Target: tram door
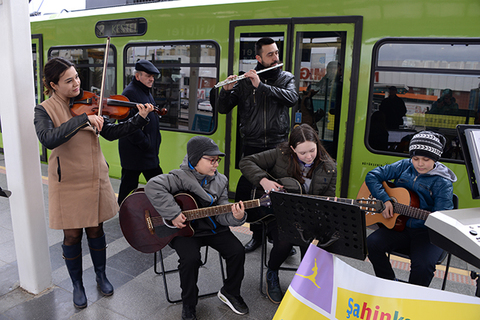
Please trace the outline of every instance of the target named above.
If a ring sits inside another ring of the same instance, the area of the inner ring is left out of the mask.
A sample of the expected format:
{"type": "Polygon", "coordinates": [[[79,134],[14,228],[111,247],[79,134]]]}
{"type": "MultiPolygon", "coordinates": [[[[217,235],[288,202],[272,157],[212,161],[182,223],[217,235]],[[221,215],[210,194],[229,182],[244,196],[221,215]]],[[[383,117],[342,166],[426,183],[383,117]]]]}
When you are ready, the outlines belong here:
{"type": "MultiPolygon", "coordinates": [[[[284,62],[285,42],[285,37],[284,32],[246,32],[240,34],[240,45],[238,65],[238,76],[256,67],[258,62],[256,59],[255,48],[255,44],[261,37],[269,37],[274,40],[279,50],[279,58],[280,62],[284,62]]],[[[237,169],[242,156],[242,139],[240,133],[239,127],[237,122],[236,141],[235,147],[236,153],[235,163],[237,169]]],[[[238,107],[235,113],[238,114],[238,107]]]]}
{"type": "Polygon", "coordinates": [[[343,69],[345,53],[345,32],[297,32],[296,47],[297,56],[295,70],[295,75],[300,97],[294,123],[305,123],[313,127],[317,132],[325,148],[333,158],[337,158],[337,150],[340,118],[342,106],[343,69]]]}
{"type": "MultiPolygon", "coordinates": [[[[284,63],[283,69],[294,74],[299,97],[297,105],[291,108],[291,127],[305,122],[316,130],[325,147],[332,157],[336,159],[338,172],[337,191],[340,184],[348,186],[349,169],[351,161],[353,132],[355,113],[356,91],[359,76],[352,76],[359,67],[355,57],[359,57],[359,47],[355,42],[361,35],[361,17],[317,17],[315,18],[298,18],[276,19],[274,25],[262,24],[258,21],[231,21],[231,35],[236,38],[230,39],[229,74],[240,74],[254,68],[257,62],[255,58],[255,42],[262,37],[271,37],[278,44],[280,60],[284,63]]],[[[232,112],[230,124],[227,117],[227,136],[230,127],[230,146],[226,145],[228,172],[231,187],[235,185],[240,175],[238,164],[241,159],[241,138],[238,128],[237,108],[232,112]]]]}
{"type": "MultiPolygon", "coordinates": [[[[43,39],[41,34],[33,34],[32,37],[32,52],[33,68],[35,91],[35,103],[40,104],[44,100],[43,85],[42,79],[43,77],[43,39]]],[[[41,144],[39,144],[40,152],[40,160],[46,163],[47,159],[47,149],[41,144]]]]}

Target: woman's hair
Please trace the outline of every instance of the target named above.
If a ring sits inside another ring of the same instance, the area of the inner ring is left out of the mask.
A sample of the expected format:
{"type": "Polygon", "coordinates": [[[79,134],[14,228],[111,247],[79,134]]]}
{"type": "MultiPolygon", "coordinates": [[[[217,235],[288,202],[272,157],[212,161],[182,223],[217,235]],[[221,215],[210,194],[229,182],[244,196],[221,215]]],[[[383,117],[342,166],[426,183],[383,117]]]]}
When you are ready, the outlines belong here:
{"type": "Polygon", "coordinates": [[[45,87],[45,91],[44,91],[46,95],[50,95],[54,90],[50,84],[52,82],[58,84],[59,79],[65,71],[75,65],[70,61],[60,57],[55,57],[57,58],[53,58],[47,62],[44,68],[44,72],[43,83],[45,87]]]}
{"type": "Polygon", "coordinates": [[[307,178],[311,178],[315,168],[325,161],[334,161],[323,146],[317,134],[312,127],[307,124],[301,124],[293,129],[290,135],[289,140],[281,145],[281,148],[290,155],[289,159],[289,163],[287,171],[290,176],[294,178],[303,185],[304,181],[300,167],[299,159],[296,154],[291,148],[295,149],[301,143],[309,141],[315,143],[317,147],[317,154],[311,168],[307,174],[307,178]]]}

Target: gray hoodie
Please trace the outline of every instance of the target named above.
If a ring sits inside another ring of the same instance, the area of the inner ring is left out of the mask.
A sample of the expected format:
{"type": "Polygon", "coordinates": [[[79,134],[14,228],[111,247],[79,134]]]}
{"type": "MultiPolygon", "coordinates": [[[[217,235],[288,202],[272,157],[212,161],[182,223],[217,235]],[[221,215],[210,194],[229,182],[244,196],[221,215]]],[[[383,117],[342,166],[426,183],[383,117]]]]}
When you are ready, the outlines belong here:
{"type": "MultiPolygon", "coordinates": [[[[187,155],[179,168],[171,171],[167,174],[161,174],[149,180],[145,188],[145,194],[160,215],[167,220],[174,220],[182,211],[182,209],[173,196],[179,193],[188,193],[194,197],[200,208],[229,204],[227,187],[229,182],[226,176],[216,171],[213,176],[203,175],[197,172],[194,168],[189,165],[187,155]]],[[[246,213],[242,220],[237,220],[231,212],[195,220],[191,224],[195,231],[195,236],[205,235],[219,232],[227,230],[229,226],[241,226],[246,220],[246,213]]]]}

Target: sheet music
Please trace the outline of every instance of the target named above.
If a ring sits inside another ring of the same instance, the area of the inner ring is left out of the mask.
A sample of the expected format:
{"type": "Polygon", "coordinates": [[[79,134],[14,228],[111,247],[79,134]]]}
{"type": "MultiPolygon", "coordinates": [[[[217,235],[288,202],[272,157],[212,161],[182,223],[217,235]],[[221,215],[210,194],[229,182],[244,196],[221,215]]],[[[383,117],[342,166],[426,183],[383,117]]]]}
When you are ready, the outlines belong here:
{"type": "Polygon", "coordinates": [[[480,131],[479,129],[465,129],[465,136],[469,149],[469,151],[474,171],[475,176],[477,183],[477,187],[480,188],[480,131]]]}

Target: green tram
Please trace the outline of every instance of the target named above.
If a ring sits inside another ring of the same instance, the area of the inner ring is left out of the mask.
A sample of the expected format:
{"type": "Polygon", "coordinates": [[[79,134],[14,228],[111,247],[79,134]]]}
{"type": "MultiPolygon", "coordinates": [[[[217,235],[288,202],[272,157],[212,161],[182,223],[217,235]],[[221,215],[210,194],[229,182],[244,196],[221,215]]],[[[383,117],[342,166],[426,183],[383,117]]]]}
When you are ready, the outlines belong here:
{"type": "MultiPolygon", "coordinates": [[[[44,99],[41,89],[42,67],[49,57],[61,56],[72,60],[77,66],[84,90],[98,92],[101,83],[106,37],[111,37],[105,83],[105,96],[120,94],[132,77],[135,62],[139,59],[151,60],[162,73],[155,82],[153,93],[158,105],[169,110],[161,119],[163,128],[160,153],[161,165],[165,172],[178,167],[184,157],[187,141],[194,135],[209,135],[227,155],[218,169],[230,178],[229,190],[233,193],[240,174],[238,163],[240,159],[241,141],[235,108],[228,116],[216,112],[213,86],[231,74],[240,74],[256,66],[254,42],[261,37],[270,36],[277,42],[284,68],[295,75],[300,101],[291,111],[291,126],[312,119],[326,147],[338,163],[337,196],[355,199],[367,172],[377,166],[394,162],[408,155],[408,138],[417,131],[428,129],[443,133],[448,139],[447,148],[441,160],[459,176],[453,190],[460,196],[460,207],[475,207],[479,204],[472,199],[470,185],[455,129],[456,124],[473,124],[477,122],[479,102],[480,52],[480,5],[477,0],[439,1],[412,0],[396,1],[374,0],[343,1],[323,0],[304,0],[297,3],[287,0],[261,1],[184,1],[180,0],[64,13],[31,18],[32,48],[38,102],[44,99]],[[395,86],[407,109],[398,128],[385,129],[385,120],[377,117],[380,104],[391,86],[395,86]],[[432,112],[447,94],[456,106],[447,112],[439,113],[432,112]],[[307,109],[305,102],[306,92],[313,89],[316,93],[307,109]]],[[[109,164],[111,176],[119,178],[121,169],[116,142],[102,141],[102,148],[109,164]]],[[[48,150],[41,149],[42,161],[46,161],[48,150]]]]}

